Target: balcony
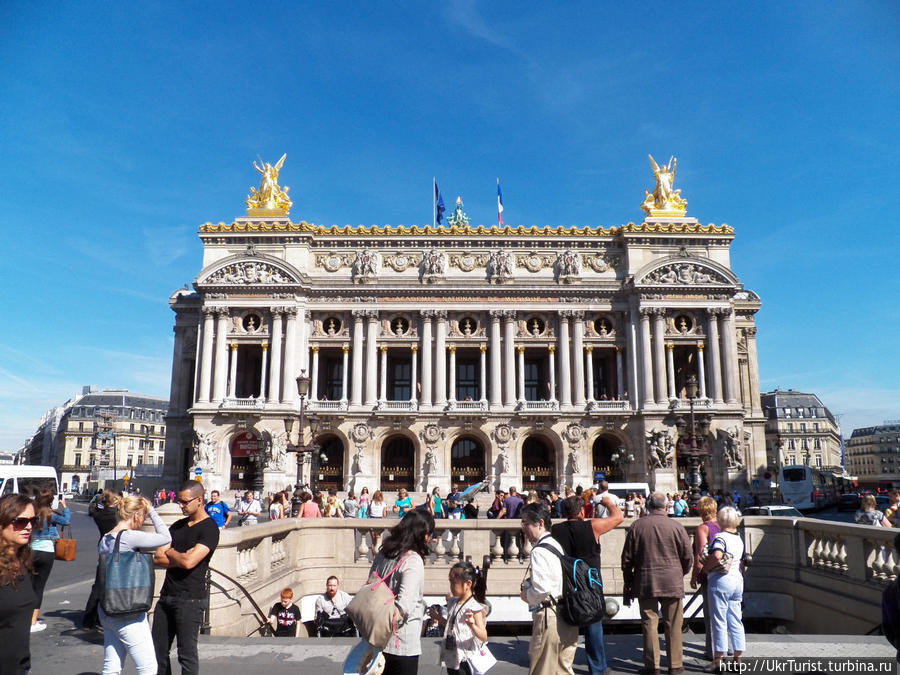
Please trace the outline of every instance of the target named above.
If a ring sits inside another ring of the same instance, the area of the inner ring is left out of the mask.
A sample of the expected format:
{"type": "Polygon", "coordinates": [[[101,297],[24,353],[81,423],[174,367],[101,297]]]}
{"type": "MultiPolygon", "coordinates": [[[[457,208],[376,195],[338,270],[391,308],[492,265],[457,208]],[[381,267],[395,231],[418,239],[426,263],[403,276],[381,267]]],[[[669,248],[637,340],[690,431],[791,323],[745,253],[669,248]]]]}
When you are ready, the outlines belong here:
{"type": "Polygon", "coordinates": [[[488,409],[488,401],[483,399],[482,400],[472,401],[450,401],[447,406],[447,411],[478,412],[486,412],[488,409]]]}
{"type": "Polygon", "coordinates": [[[629,401],[623,400],[595,400],[588,402],[587,409],[590,412],[623,411],[630,410],[631,406],[629,401]]]}
{"type": "Polygon", "coordinates": [[[555,400],[546,401],[542,400],[538,401],[520,400],[517,406],[517,410],[523,412],[559,411],[559,402],[555,400]]]}
{"type": "Polygon", "coordinates": [[[261,398],[252,398],[227,398],[222,401],[219,406],[219,410],[240,411],[262,411],[265,406],[265,401],[261,398]]]}
{"type": "Polygon", "coordinates": [[[335,401],[325,400],[317,400],[313,401],[306,401],[306,410],[319,412],[324,411],[335,412],[347,410],[348,404],[347,400],[339,400],[335,401]]]}
{"type": "Polygon", "coordinates": [[[403,400],[399,401],[391,400],[384,400],[378,402],[375,409],[383,411],[413,411],[417,410],[418,406],[417,402],[413,400],[403,400]]]}

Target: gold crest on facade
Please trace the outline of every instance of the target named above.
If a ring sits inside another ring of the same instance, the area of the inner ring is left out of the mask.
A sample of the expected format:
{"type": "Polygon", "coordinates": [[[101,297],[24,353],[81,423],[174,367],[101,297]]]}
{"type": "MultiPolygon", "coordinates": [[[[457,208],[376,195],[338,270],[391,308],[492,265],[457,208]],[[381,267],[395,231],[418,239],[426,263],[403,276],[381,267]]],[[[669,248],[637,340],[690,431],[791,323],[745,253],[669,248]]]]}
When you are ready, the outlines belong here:
{"type": "Polygon", "coordinates": [[[683,217],[686,212],[687,201],[681,197],[680,190],[673,189],[676,166],[676,159],[673,155],[667,164],[660,167],[655,161],[652,155],[648,155],[649,161],[655,177],[656,184],[653,191],[645,190],[645,199],[640,206],[649,217],[683,217]]]}
{"type": "Polygon", "coordinates": [[[283,188],[278,185],[278,176],[286,158],[286,152],[274,166],[260,159],[260,166],[254,160],[253,167],[262,175],[259,190],[251,186],[251,193],[245,201],[247,208],[248,215],[253,216],[268,217],[275,216],[280,217],[288,214],[292,203],[287,194],[289,186],[283,188]]]}

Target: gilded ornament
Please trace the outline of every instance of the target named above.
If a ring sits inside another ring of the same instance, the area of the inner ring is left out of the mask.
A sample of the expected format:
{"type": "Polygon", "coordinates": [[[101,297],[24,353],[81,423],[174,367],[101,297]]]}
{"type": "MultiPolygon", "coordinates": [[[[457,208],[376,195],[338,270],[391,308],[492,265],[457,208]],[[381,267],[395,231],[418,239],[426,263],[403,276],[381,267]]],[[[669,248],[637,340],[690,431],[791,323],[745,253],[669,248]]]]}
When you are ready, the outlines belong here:
{"type": "Polygon", "coordinates": [[[656,184],[652,192],[645,190],[645,199],[641,205],[646,214],[652,217],[664,217],[668,216],[683,217],[686,212],[687,201],[680,197],[681,190],[675,190],[673,186],[676,167],[676,160],[673,155],[667,164],[659,167],[651,155],[648,155],[649,161],[654,173],[656,184]]]}
{"type": "Polygon", "coordinates": [[[278,216],[287,215],[292,204],[287,194],[289,187],[282,188],[278,184],[278,176],[286,158],[286,152],[274,166],[260,159],[260,166],[254,161],[253,166],[261,175],[261,181],[258,189],[251,187],[251,193],[245,201],[247,208],[248,215],[255,216],[278,216]]]}

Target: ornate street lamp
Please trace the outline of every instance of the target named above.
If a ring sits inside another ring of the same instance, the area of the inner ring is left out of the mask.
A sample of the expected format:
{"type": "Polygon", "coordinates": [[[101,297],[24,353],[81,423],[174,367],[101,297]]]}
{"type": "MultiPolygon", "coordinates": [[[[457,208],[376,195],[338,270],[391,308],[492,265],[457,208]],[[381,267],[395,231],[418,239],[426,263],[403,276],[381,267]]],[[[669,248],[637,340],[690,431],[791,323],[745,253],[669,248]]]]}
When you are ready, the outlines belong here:
{"type": "MultiPolygon", "coordinates": [[[[689,469],[687,480],[690,497],[689,501],[692,513],[696,512],[696,507],[701,497],[700,492],[701,477],[699,470],[702,457],[706,454],[704,446],[705,442],[702,438],[699,446],[698,443],[694,412],[694,401],[698,396],[698,384],[696,376],[692,374],[688,377],[686,384],[686,396],[689,400],[690,412],[689,427],[690,425],[689,447],[682,445],[681,452],[687,456],[689,469]]],[[[703,427],[708,426],[705,420],[703,427]]]]}
{"type": "Polygon", "coordinates": [[[623,481],[626,480],[627,472],[627,466],[634,462],[634,456],[632,453],[628,453],[624,446],[620,446],[611,456],[611,460],[617,467],[623,481]]]}
{"type": "Polygon", "coordinates": [[[304,369],[296,379],[297,389],[300,399],[298,442],[295,446],[290,441],[294,424],[293,416],[285,419],[285,427],[289,441],[286,451],[297,453],[295,490],[292,499],[292,512],[294,516],[299,512],[302,476],[302,469],[303,457],[308,454],[312,454],[312,462],[310,482],[310,490],[315,494],[315,484],[317,472],[318,447],[315,441],[316,427],[314,418],[310,418],[310,428],[312,437],[310,445],[303,444],[305,421],[305,407],[306,399],[309,393],[310,379],[306,374],[304,369]]]}

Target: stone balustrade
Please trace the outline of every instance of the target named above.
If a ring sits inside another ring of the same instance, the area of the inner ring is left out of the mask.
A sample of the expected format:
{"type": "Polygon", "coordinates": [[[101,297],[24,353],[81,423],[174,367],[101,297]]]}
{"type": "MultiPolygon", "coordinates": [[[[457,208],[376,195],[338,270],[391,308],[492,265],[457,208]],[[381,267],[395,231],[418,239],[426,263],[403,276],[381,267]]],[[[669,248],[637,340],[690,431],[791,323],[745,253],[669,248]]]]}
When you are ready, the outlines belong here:
{"type": "MultiPolygon", "coordinates": [[[[895,532],[878,528],[809,519],[745,517],[742,534],[754,561],[745,576],[746,616],[769,617],[797,632],[863,634],[880,621],[880,594],[886,584],[896,576],[900,560],[893,544],[895,532]]],[[[385,531],[399,522],[394,519],[287,519],[224,531],[211,566],[237,579],[266,611],[276,600],[282,587],[291,586],[297,598],[322,592],[328,575],[338,575],[344,589],[351,593],[365,582],[373,555],[385,531]]],[[[470,557],[477,565],[490,556],[489,596],[517,598],[521,581],[526,574],[530,545],[521,539],[519,521],[473,520],[439,520],[426,564],[425,595],[442,596],[448,591],[447,572],[454,563],[470,557]]],[[[258,627],[249,602],[232,582],[213,572],[211,598],[211,626],[214,635],[249,635],[258,627]]],[[[602,577],[608,595],[621,596],[622,576],[619,562],[628,522],[602,537],[602,577]]],[[[691,536],[700,520],[691,518],[680,520],[691,536]]],[[[686,593],[691,593],[688,577],[684,578],[686,593]]]]}

